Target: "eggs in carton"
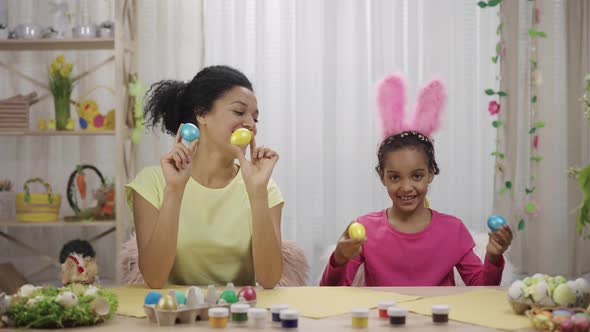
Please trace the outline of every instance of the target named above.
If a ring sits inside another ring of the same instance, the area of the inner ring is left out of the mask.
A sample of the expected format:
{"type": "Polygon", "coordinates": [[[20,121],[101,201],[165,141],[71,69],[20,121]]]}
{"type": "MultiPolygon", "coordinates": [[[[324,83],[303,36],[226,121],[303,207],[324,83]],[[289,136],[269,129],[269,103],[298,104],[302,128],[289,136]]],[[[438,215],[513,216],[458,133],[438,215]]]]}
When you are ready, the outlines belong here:
{"type": "Polygon", "coordinates": [[[183,324],[193,323],[200,320],[209,320],[208,309],[216,307],[224,307],[229,309],[231,304],[236,303],[246,303],[253,307],[256,305],[256,292],[254,287],[249,286],[243,287],[236,295],[233,284],[228,284],[227,288],[218,296],[214,285],[209,286],[206,294],[199,288],[194,286],[189,287],[185,294],[176,290],[169,290],[167,294],[162,294],[156,291],[152,291],[147,294],[144,300],[144,310],[149,321],[157,324],[161,326],[171,326],[176,324],[176,322],[183,324]]]}

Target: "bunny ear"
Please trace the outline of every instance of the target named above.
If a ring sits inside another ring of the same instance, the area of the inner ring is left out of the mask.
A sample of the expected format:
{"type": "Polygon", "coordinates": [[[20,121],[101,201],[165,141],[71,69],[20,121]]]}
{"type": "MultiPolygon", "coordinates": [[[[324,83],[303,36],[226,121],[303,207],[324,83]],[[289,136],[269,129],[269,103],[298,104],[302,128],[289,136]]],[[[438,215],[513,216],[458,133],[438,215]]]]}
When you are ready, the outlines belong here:
{"type": "Polygon", "coordinates": [[[378,85],[377,94],[377,102],[378,110],[382,125],[382,135],[385,138],[392,134],[402,132],[404,129],[404,119],[405,115],[404,111],[405,101],[405,85],[402,77],[394,75],[385,77],[378,85]]]}
{"type": "Polygon", "coordinates": [[[446,93],[445,88],[441,81],[437,80],[432,80],[421,90],[418,99],[415,112],[414,112],[410,127],[414,130],[430,137],[432,133],[438,129],[440,125],[441,113],[442,115],[446,102],[446,93]]]}

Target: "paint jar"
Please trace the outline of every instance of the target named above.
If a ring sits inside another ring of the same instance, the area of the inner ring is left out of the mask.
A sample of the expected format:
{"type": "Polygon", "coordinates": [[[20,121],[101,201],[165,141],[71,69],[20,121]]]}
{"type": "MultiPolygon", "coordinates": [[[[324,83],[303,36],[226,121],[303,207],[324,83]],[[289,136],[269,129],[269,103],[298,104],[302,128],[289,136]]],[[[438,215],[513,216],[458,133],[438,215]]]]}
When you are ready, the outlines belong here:
{"type": "Polygon", "coordinates": [[[394,301],[383,301],[378,304],[378,306],[379,318],[383,318],[386,319],[389,317],[388,314],[388,308],[396,305],[396,302],[394,301]]]}
{"type": "Polygon", "coordinates": [[[450,308],[449,305],[441,304],[437,304],[439,305],[433,305],[432,308],[432,318],[434,323],[447,323],[449,319],[449,312],[450,308]]]}
{"type": "Polygon", "coordinates": [[[253,327],[257,329],[261,329],[265,328],[268,315],[268,310],[263,308],[250,308],[248,311],[248,316],[252,326],[253,327]]]}
{"type": "Polygon", "coordinates": [[[387,312],[390,320],[390,325],[398,326],[407,324],[406,323],[406,317],[407,311],[405,308],[393,306],[393,307],[388,308],[387,312]]]}
{"type": "Polygon", "coordinates": [[[229,311],[227,308],[221,307],[215,307],[208,310],[209,322],[210,327],[215,328],[223,328],[227,326],[228,319],[229,315],[229,311]]]}
{"type": "Polygon", "coordinates": [[[241,303],[235,303],[230,306],[231,315],[231,319],[233,323],[238,324],[246,324],[248,320],[248,309],[250,309],[250,305],[249,304],[241,303]]]}
{"type": "Polygon", "coordinates": [[[298,326],[299,312],[295,310],[286,309],[281,311],[280,312],[280,316],[281,324],[282,328],[289,329],[297,328],[298,326]]]}
{"type": "Polygon", "coordinates": [[[352,327],[355,328],[367,328],[368,326],[368,321],[369,309],[367,308],[354,308],[356,309],[352,309],[351,313],[352,319],[352,327]]]}
{"type": "Polygon", "coordinates": [[[276,323],[280,323],[280,312],[289,308],[290,307],[286,304],[274,304],[276,305],[272,305],[271,310],[272,317],[272,321],[276,323]]]}

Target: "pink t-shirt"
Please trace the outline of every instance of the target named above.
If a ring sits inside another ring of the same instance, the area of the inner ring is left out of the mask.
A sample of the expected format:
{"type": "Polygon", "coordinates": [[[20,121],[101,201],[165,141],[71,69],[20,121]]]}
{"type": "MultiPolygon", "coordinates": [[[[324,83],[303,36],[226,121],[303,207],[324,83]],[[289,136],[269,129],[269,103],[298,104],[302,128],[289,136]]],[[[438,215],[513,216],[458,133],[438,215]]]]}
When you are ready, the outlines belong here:
{"type": "Polygon", "coordinates": [[[417,233],[403,233],[394,228],[388,221],[387,210],[366,214],[357,220],[366,227],[367,240],[363,245],[362,254],[341,266],[335,264],[333,252],[321,278],[320,286],[350,286],[360,265],[364,262],[366,286],[455,286],[453,267],[457,268],[465,284],[469,286],[500,285],[504,264],[503,257],[498,267],[486,259],[484,265],[472,250],[475,244],[468,230],[458,218],[431,210],[433,219],[425,229],[417,233]]]}

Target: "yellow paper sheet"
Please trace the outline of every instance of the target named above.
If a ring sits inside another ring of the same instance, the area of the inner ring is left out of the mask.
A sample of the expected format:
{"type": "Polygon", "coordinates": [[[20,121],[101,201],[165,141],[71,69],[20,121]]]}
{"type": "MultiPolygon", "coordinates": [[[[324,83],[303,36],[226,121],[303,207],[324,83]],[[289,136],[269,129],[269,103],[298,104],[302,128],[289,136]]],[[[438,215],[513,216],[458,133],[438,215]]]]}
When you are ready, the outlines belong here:
{"type": "Polygon", "coordinates": [[[403,306],[410,311],[420,314],[431,315],[431,307],[435,304],[448,304],[450,307],[450,319],[466,323],[492,328],[506,330],[516,330],[530,328],[531,324],[525,316],[516,315],[508,302],[506,293],[498,290],[479,290],[454,295],[424,298],[413,302],[404,303],[403,306]]]}
{"type": "Polygon", "coordinates": [[[361,307],[375,308],[379,302],[384,301],[393,300],[397,302],[411,301],[420,298],[415,296],[410,296],[389,292],[376,291],[368,289],[349,287],[297,287],[293,288],[280,288],[273,290],[260,292],[258,295],[257,307],[271,308],[272,304],[285,303],[300,312],[302,316],[318,319],[348,313],[352,308],[361,307]]]}
{"type": "MultiPolygon", "coordinates": [[[[294,288],[278,288],[274,290],[263,290],[257,292],[257,307],[270,308],[273,304],[286,303],[292,308],[299,310],[302,316],[316,319],[348,313],[353,307],[365,307],[374,308],[381,301],[393,300],[397,302],[411,301],[420,298],[388,292],[383,292],[367,289],[347,287],[296,287],[294,288]]],[[[143,306],[144,298],[150,290],[144,286],[125,286],[110,289],[119,297],[119,308],[117,314],[135,317],[145,317],[143,306]]],[[[167,289],[175,289],[185,292],[188,286],[167,286],[167,289]]],[[[225,288],[221,287],[217,289],[220,293],[225,288]]],[[[163,294],[168,290],[162,290],[163,294]]]]}

